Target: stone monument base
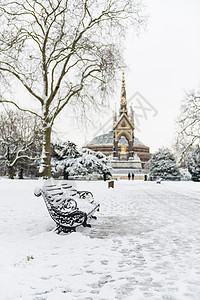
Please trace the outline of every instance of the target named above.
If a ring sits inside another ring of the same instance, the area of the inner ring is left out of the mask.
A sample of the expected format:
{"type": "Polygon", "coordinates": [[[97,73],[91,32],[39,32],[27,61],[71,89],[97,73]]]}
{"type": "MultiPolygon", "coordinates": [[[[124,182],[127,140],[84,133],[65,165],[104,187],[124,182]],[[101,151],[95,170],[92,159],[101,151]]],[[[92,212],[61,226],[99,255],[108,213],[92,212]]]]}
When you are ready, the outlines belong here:
{"type": "Polygon", "coordinates": [[[141,161],[132,159],[133,160],[111,160],[109,164],[113,169],[142,169],[142,166],[141,161]]]}

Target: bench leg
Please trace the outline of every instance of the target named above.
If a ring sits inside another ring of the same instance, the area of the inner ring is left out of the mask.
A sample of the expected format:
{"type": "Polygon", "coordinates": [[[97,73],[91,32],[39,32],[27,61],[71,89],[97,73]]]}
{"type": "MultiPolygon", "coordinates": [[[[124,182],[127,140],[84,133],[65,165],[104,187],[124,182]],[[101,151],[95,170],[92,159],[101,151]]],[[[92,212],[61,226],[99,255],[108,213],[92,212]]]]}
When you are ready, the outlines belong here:
{"type": "Polygon", "coordinates": [[[63,231],[62,230],[61,226],[58,225],[55,229],[54,231],[58,234],[59,234],[63,231]]]}
{"type": "Polygon", "coordinates": [[[63,232],[66,233],[76,232],[76,228],[74,227],[72,228],[63,228],[63,232]]]}
{"type": "Polygon", "coordinates": [[[66,228],[59,225],[55,228],[55,232],[58,234],[60,234],[62,232],[67,233],[76,232],[76,228],[75,227],[71,228],[66,228]]]}
{"type": "Polygon", "coordinates": [[[91,228],[91,224],[88,224],[87,222],[87,218],[83,223],[82,225],[85,227],[87,227],[91,228]]]}
{"type": "Polygon", "coordinates": [[[98,217],[91,215],[93,216],[89,217],[96,220],[97,218],[98,217]]]}

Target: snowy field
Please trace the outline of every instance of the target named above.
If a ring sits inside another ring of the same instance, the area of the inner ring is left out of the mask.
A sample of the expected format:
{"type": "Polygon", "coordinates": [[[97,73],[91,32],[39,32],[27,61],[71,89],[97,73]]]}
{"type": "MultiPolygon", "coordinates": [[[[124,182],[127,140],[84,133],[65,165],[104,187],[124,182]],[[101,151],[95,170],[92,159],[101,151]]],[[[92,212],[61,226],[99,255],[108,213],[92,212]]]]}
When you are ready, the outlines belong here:
{"type": "Polygon", "coordinates": [[[101,204],[101,210],[98,214],[98,220],[92,220],[92,228],[78,228],[76,233],[64,235],[58,235],[53,231],[54,223],[49,216],[42,197],[38,198],[33,195],[33,190],[41,182],[28,180],[24,181],[0,179],[0,199],[1,207],[0,230],[0,300],[14,299],[35,300],[69,300],[73,299],[82,300],[110,300],[114,299],[131,300],[171,300],[200,299],[200,183],[188,182],[164,182],[159,185],[154,182],[132,181],[116,181],[114,189],[107,189],[107,182],[77,182],[77,188],[93,191],[96,200],[101,204]]]}

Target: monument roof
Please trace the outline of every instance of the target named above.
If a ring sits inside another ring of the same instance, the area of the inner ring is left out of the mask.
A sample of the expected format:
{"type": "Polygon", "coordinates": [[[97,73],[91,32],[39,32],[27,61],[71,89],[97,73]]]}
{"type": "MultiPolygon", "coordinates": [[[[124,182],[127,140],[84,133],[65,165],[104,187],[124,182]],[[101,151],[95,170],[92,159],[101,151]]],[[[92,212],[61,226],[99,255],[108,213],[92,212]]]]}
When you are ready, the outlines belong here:
{"type": "MultiPolygon", "coordinates": [[[[87,144],[87,146],[102,145],[113,145],[113,131],[111,131],[105,134],[100,135],[94,138],[93,139],[92,141],[87,144]]],[[[139,139],[135,137],[134,140],[134,146],[145,146],[139,139]]],[[[125,137],[123,136],[122,136],[119,142],[119,145],[126,144],[127,144],[127,141],[125,137]]]]}

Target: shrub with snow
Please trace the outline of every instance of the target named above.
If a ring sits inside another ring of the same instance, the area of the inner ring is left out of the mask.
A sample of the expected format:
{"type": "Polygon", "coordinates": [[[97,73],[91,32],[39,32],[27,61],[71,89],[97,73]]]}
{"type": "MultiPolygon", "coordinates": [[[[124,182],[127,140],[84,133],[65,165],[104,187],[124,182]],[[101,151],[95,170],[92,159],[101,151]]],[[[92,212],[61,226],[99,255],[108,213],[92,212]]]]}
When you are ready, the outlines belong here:
{"type": "Polygon", "coordinates": [[[164,180],[180,180],[181,175],[177,165],[174,157],[167,148],[164,148],[160,149],[153,155],[148,164],[148,166],[150,173],[150,179],[152,180],[156,180],[160,178],[164,180]]]}
{"type": "Polygon", "coordinates": [[[55,177],[63,176],[66,170],[66,166],[69,164],[75,159],[81,156],[81,154],[78,150],[76,145],[73,142],[67,141],[68,142],[64,142],[52,144],[51,164],[52,174],[55,177]]]}
{"type": "Polygon", "coordinates": [[[84,149],[81,151],[77,151],[77,147],[74,143],[69,142],[53,145],[52,158],[52,172],[54,177],[58,177],[64,175],[67,180],[68,176],[86,175],[95,173],[98,174],[102,174],[111,175],[111,168],[107,166],[107,157],[100,152],[96,152],[89,149],[84,149]]]}
{"type": "Polygon", "coordinates": [[[188,171],[190,172],[193,181],[200,181],[200,146],[198,145],[197,145],[189,157],[187,163],[188,171]]]}
{"type": "Polygon", "coordinates": [[[181,178],[182,181],[190,181],[191,179],[191,175],[188,170],[189,169],[183,168],[178,169],[180,170],[181,178]]]}

